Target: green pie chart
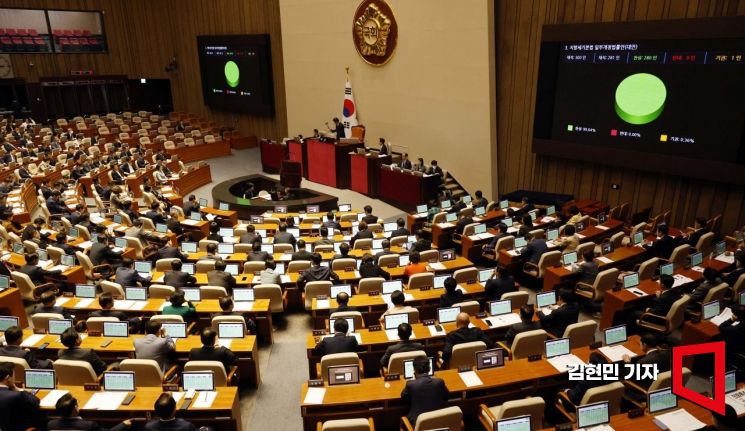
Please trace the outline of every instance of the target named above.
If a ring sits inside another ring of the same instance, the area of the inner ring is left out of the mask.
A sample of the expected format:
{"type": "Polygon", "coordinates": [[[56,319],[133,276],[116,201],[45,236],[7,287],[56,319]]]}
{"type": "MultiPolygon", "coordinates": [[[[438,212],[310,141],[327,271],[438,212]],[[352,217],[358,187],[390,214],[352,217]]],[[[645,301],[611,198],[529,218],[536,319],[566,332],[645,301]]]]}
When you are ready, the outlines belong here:
{"type": "Polygon", "coordinates": [[[652,122],[660,116],[664,108],[667,94],[666,87],[662,80],[654,75],[646,73],[637,73],[627,77],[617,86],[615,94],[615,111],[619,117],[630,124],[641,125],[652,122]]]}
{"type": "Polygon", "coordinates": [[[224,67],[224,73],[226,80],[227,84],[231,87],[235,88],[239,85],[240,75],[240,71],[237,64],[233,61],[227,61],[224,67]]]}

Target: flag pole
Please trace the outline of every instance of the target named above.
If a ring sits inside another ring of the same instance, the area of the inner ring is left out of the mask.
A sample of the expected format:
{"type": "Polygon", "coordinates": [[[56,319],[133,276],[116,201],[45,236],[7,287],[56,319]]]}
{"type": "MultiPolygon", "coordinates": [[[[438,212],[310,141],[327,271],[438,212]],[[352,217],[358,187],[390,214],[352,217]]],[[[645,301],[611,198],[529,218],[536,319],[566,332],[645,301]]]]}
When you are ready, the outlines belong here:
{"type": "Polygon", "coordinates": [[[348,83],[349,79],[349,71],[350,67],[348,66],[345,67],[346,73],[346,80],[348,83]]]}

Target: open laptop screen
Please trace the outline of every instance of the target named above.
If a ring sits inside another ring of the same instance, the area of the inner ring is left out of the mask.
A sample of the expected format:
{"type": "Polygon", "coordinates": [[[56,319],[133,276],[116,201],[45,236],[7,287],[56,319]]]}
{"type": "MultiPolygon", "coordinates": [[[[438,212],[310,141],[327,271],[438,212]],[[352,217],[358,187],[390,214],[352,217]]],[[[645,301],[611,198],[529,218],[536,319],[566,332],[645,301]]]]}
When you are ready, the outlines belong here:
{"type": "Polygon", "coordinates": [[[476,360],[477,370],[499,367],[504,366],[504,355],[505,351],[502,349],[496,348],[498,349],[492,349],[476,352],[475,356],[476,360]]]}
{"type": "Polygon", "coordinates": [[[604,337],[605,345],[611,345],[623,343],[627,341],[627,333],[625,324],[613,327],[604,330],[604,337]]]}
{"type": "Polygon", "coordinates": [[[359,383],[359,367],[356,365],[349,366],[346,365],[342,366],[328,366],[328,382],[329,386],[338,385],[359,383]]]}
{"type": "Polygon", "coordinates": [[[606,401],[577,407],[577,422],[579,428],[585,428],[608,423],[610,419],[609,414],[609,403],[606,401]]]}
{"type": "Polygon", "coordinates": [[[447,323],[456,321],[457,316],[460,312],[460,307],[448,307],[446,308],[438,308],[437,312],[438,318],[438,323],[447,323]]]}
{"type": "Polygon", "coordinates": [[[401,323],[409,323],[409,317],[408,313],[397,313],[393,314],[389,314],[384,317],[384,326],[386,330],[397,329],[401,323]]]}
{"type": "Polygon", "coordinates": [[[184,322],[165,322],[161,324],[163,330],[166,335],[172,338],[186,338],[187,336],[186,330],[188,325],[184,322]]]}
{"type": "Polygon", "coordinates": [[[551,357],[566,355],[570,353],[570,342],[569,338],[560,338],[558,339],[545,341],[545,348],[546,358],[553,358],[551,357]]]}
{"type": "Polygon", "coordinates": [[[531,431],[531,416],[528,415],[524,416],[513,417],[506,419],[498,420],[495,425],[495,431],[531,431]]]}
{"type": "Polygon", "coordinates": [[[47,370],[25,369],[25,389],[42,389],[53,390],[56,386],[55,370],[47,370]]]}
{"type": "Polygon", "coordinates": [[[15,316],[0,316],[0,332],[4,332],[5,331],[10,327],[19,325],[19,318],[15,316]]]}
{"type": "Polygon", "coordinates": [[[117,372],[103,372],[103,387],[105,391],[126,391],[130,392],[135,391],[135,373],[133,372],[115,371],[117,372]]]}
{"type": "Polygon", "coordinates": [[[511,305],[511,300],[507,299],[508,300],[504,300],[492,301],[488,302],[488,306],[489,314],[493,316],[507,314],[512,312],[511,305]]]}
{"type": "Polygon", "coordinates": [[[650,413],[654,413],[665,410],[671,409],[677,407],[677,396],[673,393],[670,387],[660,390],[648,392],[648,401],[647,405],[650,413]]]}
{"type": "Polygon", "coordinates": [[[185,391],[191,390],[192,389],[196,391],[212,391],[215,389],[213,372],[209,371],[204,372],[201,371],[197,372],[182,372],[182,386],[185,391]]]}

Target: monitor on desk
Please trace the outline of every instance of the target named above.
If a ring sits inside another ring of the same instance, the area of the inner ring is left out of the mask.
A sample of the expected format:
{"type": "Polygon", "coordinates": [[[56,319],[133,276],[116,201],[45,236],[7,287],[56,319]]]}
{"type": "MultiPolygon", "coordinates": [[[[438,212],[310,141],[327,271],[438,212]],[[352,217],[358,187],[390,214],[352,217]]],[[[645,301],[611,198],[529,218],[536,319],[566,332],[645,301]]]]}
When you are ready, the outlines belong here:
{"type": "Polygon", "coordinates": [[[348,326],[347,334],[351,334],[355,331],[354,318],[352,317],[339,317],[337,318],[330,318],[329,321],[329,329],[331,333],[334,333],[335,331],[334,327],[336,320],[344,320],[347,322],[348,326]]]}
{"type": "Polygon", "coordinates": [[[596,403],[590,404],[577,407],[577,423],[578,428],[586,428],[595,426],[605,424],[610,422],[609,406],[609,402],[604,401],[596,403]]]}
{"type": "Polygon", "coordinates": [[[230,243],[219,243],[217,249],[217,253],[221,255],[232,255],[234,252],[234,244],[230,243]]]}
{"type": "Polygon", "coordinates": [[[481,224],[476,225],[474,228],[473,234],[476,235],[483,234],[487,232],[487,228],[486,224],[481,223],[481,224]]]}
{"type": "Polygon", "coordinates": [[[479,270],[479,282],[481,283],[485,283],[491,278],[494,273],[494,269],[481,269],[483,270],[479,270]]]}
{"type": "Polygon", "coordinates": [[[5,331],[9,328],[13,326],[19,327],[19,318],[15,316],[0,316],[0,332],[4,332],[5,331]]]}
{"type": "Polygon", "coordinates": [[[635,232],[631,239],[631,243],[634,245],[640,245],[643,241],[644,237],[644,233],[642,231],[639,231],[635,232]]]}
{"type": "Polygon", "coordinates": [[[24,245],[19,243],[13,243],[13,245],[12,247],[14,252],[19,254],[23,254],[24,252],[24,245]]]}
{"type": "Polygon", "coordinates": [[[253,215],[251,216],[250,217],[250,223],[253,224],[263,224],[264,217],[263,216],[253,215]]]}
{"type": "Polygon", "coordinates": [[[390,281],[386,281],[382,283],[382,294],[391,294],[395,291],[402,291],[403,293],[403,288],[402,281],[400,280],[392,280],[390,281]]]}
{"type": "Polygon", "coordinates": [[[546,233],[546,237],[548,241],[552,241],[556,240],[559,236],[559,230],[557,229],[548,229],[546,233]]]}
{"type": "Polygon", "coordinates": [[[674,273],[674,264],[672,263],[668,263],[660,266],[660,275],[673,275],[674,273]]]}
{"type": "Polygon", "coordinates": [[[139,273],[141,277],[147,277],[151,275],[152,267],[152,262],[148,261],[135,261],[134,263],[134,267],[135,271],[139,273]]]}
{"type": "Polygon", "coordinates": [[[672,392],[672,388],[670,387],[663,389],[654,391],[650,391],[647,395],[647,405],[650,414],[671,409],[676,408],[678,404],[677,396],[672,392]]]}
{"type": "Polygon", "coordinates": [[[128,243],[126,238],[120,237],[118,237],[114,239],[114,243],[115,247],[117,247],[123,249],[127,247],[128,243]]]}
{"type": "Polygon", "coordinates": [[[39,248],[36,252],[38,256],[40,261],[46,261],[49,259],[47,251],[43,249],[39,248]]]}
{"type": "Polygon", "coordinates": [[[454,260],[456,257],[455,249],[445,249],[439,251],[439,261],[442,262],[454,260]]]}
{"type": "Polygon", "coordinates": [[[164,223],[160,223],[156,224],[156,232],[164,234],[167,233],[168,229],[167,225],[164,223]]]}
{"type": "Polygon", "coordinates": [[[192,211],[189,216],[190,220],[195,221],[201,221],[202,217],[200,212],[192,211]]]}
{"type": "Polygon", "coordinates": [[[416,209],[416,213],[420,214],[427,213],[428,209],[427,205],[425,204],[421,204],[423,205],[417,205],[416,209]]]}
{"type": "Polygon", "coordinates": [[[545,340],[545,355],[547,359],[558,356],[568,355],[570,352],[570,342],[569,338],[560,338],[552,340],[545,340]]]}
{"type": "Polygon", "coordinates": [[[441,201],[441,209],[445,210],[448,209],[452,206],[452,202],[448,199],[446,200],[441,201]]]}
{"type": "Polygon", "coordinates": [[[435,289],[439,289],[444,288],[444,283],[446,279],[450,277],[450,275],[442,275],[438,276],[434,276],[434,283],[433,288],[435,289]]]}
{"type": "Polygon", "coordinates": [[[307,205],[306,208],[306,213],[309,214],[316,214],[320,212],[320,208],[319,205],[307,205]]]}
{"type": "Polygon", "coordinates": [[[603,255],[607,255],[613,252],[614,250],[614,243],[609,241],[601,243],[601,254],[603,255]]]}
{"type": "Polygon", "coordinates": [[[494,431],[531,431],[531,416],[528,415],[524,416],[518,416],[505,419],[499,420],[495,423],[494,431]]]}
{"type": "Polygon", "coordinates": [[[354,384],[359,383],[359,365],[342,365],[338,366],[328,366],[328,385],[330,386],[350,384],[354,384]]]}
{"type": "Polygon", "coordinates": [[[103,385],[104,391],[124,391],[131,392],[135,391],[135,372],[119,371],[108,371],[103,373],[103,385]]]}
{"type": "Polygon", "coordinates": [[[120,225],[122,224],[122,220],[123,220],[121,215],[119,214],[115,214],[113,217],[113,222],[120,225]]]}
{"type": "Polygon", "coordinates": [[[410,259],[408,254],[404,254],[399,256],[399,266],[403,267],[409,264],[410,259]]]}
{"type": "Polygon", "coordinates": [[[338,211],[341,212],[347,212],[351,211],[351,204],[339,204],[338,207],[338,211]]]}
{"type": "Polygon", "coordinates": [[[586,227],[584,222],[579,222],[575,223],[575,230],[577,233],[582,232],[585,228],[586,227]]]}
{"type": "Polygon", "coordinates": [[[481,206],[474,208],[474,214],[477,216],[481,216],[485,214],[486,212],[486,208],[482,206],[481,206]]]}
{"type": "Polygon", "coordinates": [[[383,239],[373,239],[372,244],[372,248],[373,250],[377,249],[381,249],[381,251],[383,247],[382,246],[383,239]]]}
{"type": "Polygon", "coordinates": [[[231,275],[234,276],[238,276],[240,273],[239,264],[235,263],[230,263],[226,265],[226,267],[225,271],[231,275]]]}
{"type": "Polygon", "coordinates": [[[129,321],[120,321],[114,322],[104,321],[103,324],[103,329],[102,333],[103,337],[125,338],[129,336],[129,321]]]}
{"type": "Polygon", "coordinates": [[[214,391],[215,389],[214,376],[212,371],[184,371],[182,374],[182,387],[184,391],[192,390],[199,391],[214,391]]]}
{"type": "Polygon", "coordinates": [[[623,276],[623,286],[625,289],[637,287],[639,284],[639,274],[635,272],[623,276]]]}
{"type": "Polygon", "coordinates": [[[509,207],[509,203],[508,200],[503,200],[499,202],[499,208],[503,210],[509,207]]]}
{"type": "Polygon", "coordinates": [[[220,201],[218,208],[219,210],[224,211],[229,211],[229,203],[221,202],[220,201]]]}
{"type": "Polygon", "coordinates": [[[261,247],[261,251],[265,252],[271,255],[273,255],[274,251],[274,247],[273,244],[262,244],[261,247]]]}
{"type": "Polygon", "coordinates": [[[27,369],[23,371],[25,375],[24,383],[25,389],[50,390],[56,389],[56,376],[54,370],[27,369]]]}
{"type": "Polygon", "coordinates": [[[51,335],[60,335],[67,329],[72,327],[73,323],[72,319],[49,319],[48,324],[47,333],[51,335]]]}
{"type": "Polygon", "coordinates": [[[509,228],[513,226],[514,222],[513,218],[511,217],[507,217],[503,219],[502,218],[502,223],[506,225],[509,228]]]}
{"type": "Polygon", "coordinates": [[[0,291],[2,291],[8,288],[9,286],[9,277],[1,275],[0,276],[0,291]]]}
{"type": "Polygon", "coordinates": [[[508,314],[512,312],[512,307],[510,298],[505,300],[489,301],[487,304],[488,310],[490,315],[493,316],[508,314]]]}
{"type": "Polygon", "coordinates": [[[576,263],[578,259],[577,253],[576,251],[572,251],[563,254],[562,257],[563,264],[566,266],[571,265],[576,263]]]}
{"type": "Polygon", "coordinates": [[[553,205],[546,208],[546,216],[552,216],[556,213],[556,209],[553,205]]]}
{"type": "Polygon", "coordinates": [[[625,343],[627,340],[627,330],[626,325],[620,325],[605,329],[603,332],[604,338],[604,342],[606,346],[625,343]]]}
{"type": "Polygon", "coordinates": [[[281,262],[277,262],[276,265],[275,272],[279,274],[285,274],[285,263],[281,262]]]}
{"type": "Polygon", "coordinates": [[[456,213],[447,213],[446,216],[446,222],[451,223],[456,222],[458,217],[456,213]]]}
{"type": "Polygon", "coordinates": [[[690,257],[690,262],[691,266],[695,267],[701,265],[703,261],[703,253],[701,252],[695,252],[697,253],[693,253],[690,257]]]}
{"type": "Polygon", "coordinates": [[[607,215],[603,212],[602,212],[597,215],[598,224],[600,225],[604,224],[607,220],[607,215]]]}
{"type": "Polygon", "coordinates": [[[708,320],[720,314],[721,310],[720,300],[715,300],[702,304],[702,319],[708,320]]]}
{"type": "Polygon", "coordinates": [[[245,324],[240,322],[217,322],[218,338],[222,339],[226,339],[245,338],[245,324]]]}
{"type": "Polygon", "coordinates": [[[80,298],[96,298],[96,286],[91,284],[75,284],[75,297],[80,298]]]}
{"type": "Polygon", "coordinates": [[[68,237],[72,238],[76,238],[80,235],[79,234],[78,228],[72,227],[68,229],[68,237]]]}
{"type": "Polygon", "coordinates": [[[384,232],[391,232],[396,230],[397,228],[397,223],[393,222],[387,222],[389,223],[384,223],[383,228],[384,232]]]}
{"type": "Polygon", "coordinates": [[[741,291],[739,295],[739,304],[741,305],[745,305],[745,291],[741,291]]]}
{"type": "Polygon", "coordinates": [[[720,241],[715,244],[714,251],[714,256],[718,256],[723,254],[726,250],[726,242],[724,241],[720,241]]]}
{"type": "Polygon", "coordinates": [[[336,296],[340,293],[344,292],[345,293],[350,297],[352,296],[352,287],[349,285],[332,285],[330,289],[330,297],[332,298],[336,298],[336,296]]]}
{"type": "Polygon", "coordinates": [[[143,301],[147,300],[147,288],[143,287],[129,286],[131,287],[125,287],[125,300],[143,301]]]}
{"type": "Polygon", "coordinates": [[[473,198],[469,195],[466,195],[462,197],[462,202],[466,204],[467,204],[471,203],[472,199],[473,198]]]}
{"type": "Polygon", "coordinates": [[[514,239],[514,245],[515,249],[521,249],[527,246],[527,242],[526,238],[522,237],[518,237],[514,239]]]}
{"type": "Polygon", "coordinates": [[[438,322],[441,324],[446,323],[455,322],[457,317],[460,312],[460,306],[456,306],[452,307],[438,308],[437,310],[438,322]]]}
{"type": "Polygon", "coordinates": [[[60,263],[65,266],[71,267],[76,265],[75,259],[75,255],[63,255],[62,254],[60,263]]]}
{"type": "Polygon", "coordinates": [[[557,300],[555,291],[549,291],[547,292],[541,292],[536,294],[536,303],[538,308],[542,308],[556,304],[557,300]]]}
{"type": "Polygon", "coordinates": [[[172,338],[187,338],[187,324],[184,322],[164,322],[161,327],[166,335],[172,338]]]}
{"type": "Polygon", "coordinates": [[[186,301],[198,302],[201,301],[201,290],[197,287],[182,287],[181,289],[184,293],[184,297],[186,301]]]}
{"type": "Polygon", "coordinates": [[[233,288],[233,298],[235,302],[249,302],[255,300],[255,292],[253,288],[233,288]]]}
{"type": "Polygon", "coordinates": [[[220,229],[219,227],[218,235],[222,237],[233,237],[235,236],[233,228],[229,227],[221,227],[220,229]]]}
{"type": "Polygon", "coordinates": [[[300,229],[298,228],[289,228],[288,226],[287,231],[288,233],[292,234],[295,238],[299,238],[300,236],[300,229]]]}
{"type": "Polygon", "coordinates": [[[183,271],[190,275],[194,275],[195,271],[195,264],[193,263],[183,263],[182,266],[182,271],[183,271]]]}
{"type": "Polygon", "coordinates": [[[409,323],[409,313],[396,313],[394,314],[389,314],[384,316],[384,329],[389,330],[397,329],[401,323],[409,323]]]}
{"type": "MultiPolygon", "coordinates": [[[[415,378],[415,372],[413,364],[414,364],[414,359],[408,359],[403,361],[403,367],[404,371],[403,376],[405,380],[410,380],[415,378]]],[[[429,370],[428,375],[433,377],[434,373],[434,368],[433,357],[428,357],[429,363],[429,370]]]]}
{"type": "Polygon", "coordinates": [[[191,253],[196,253],[198,249],[198,244],[195,242],[182,242],[181,245],[181,251],[188,254],[191,253]]]}
{"type": "Polygon", "coordinates": [[[200,207],[207,207],[208,205],[208,200],[205,198],[199,198],[199,203],[200,207]]]}
{"type": "Polygon", "coordinates": [[[275,206],[274,208],[274,212],[280,214],[286,214],[287,212],[287,207],[285,206],[275,206]]]}
{"type": "Polygon", "coordinates": [[[504,355],[505,351],[500,348],[486,350],[477,352],[476,351],[475,355],[477,370],[481,370],[486,369],[500,367],[504,365],[504,355]]]}

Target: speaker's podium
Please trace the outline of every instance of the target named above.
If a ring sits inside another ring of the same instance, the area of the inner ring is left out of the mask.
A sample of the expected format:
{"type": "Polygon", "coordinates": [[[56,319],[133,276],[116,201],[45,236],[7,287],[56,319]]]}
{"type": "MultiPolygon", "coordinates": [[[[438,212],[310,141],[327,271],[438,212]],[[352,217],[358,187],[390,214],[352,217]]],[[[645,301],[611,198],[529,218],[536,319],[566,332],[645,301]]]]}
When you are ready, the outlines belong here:
{"type": "Polygon", "coordinates": [[[283,186],[293,188],[299,188],[302,180],[302,165],[299,161],[283,160],[281,165],[280,174],[280,184],[283,186]]]}
{"type": "Polygon", "coordinates": [[[391,155],[379,156],[377,152],[371,153],[366,153],[363,147],[354,152],[349,153],[350,159],[350,189],[371,197],[377,197],[379,193],[379,173],[381,165],[391,163],[391,155]]]}
{"type": "Polygon", "coordinates": [[[313,138],[307,139],[305,143],[307,158],[307,179],[321,184],[337,188],[349,188],[350,184],[350,152],[355,152],[357,148],[364,148],[364,144],[362,139],[364,136],[364,127],[363,129],[362,138],[356,136],[348,139],[341,139],[336,142],[325,142],[319,139],[313,138]]]}

